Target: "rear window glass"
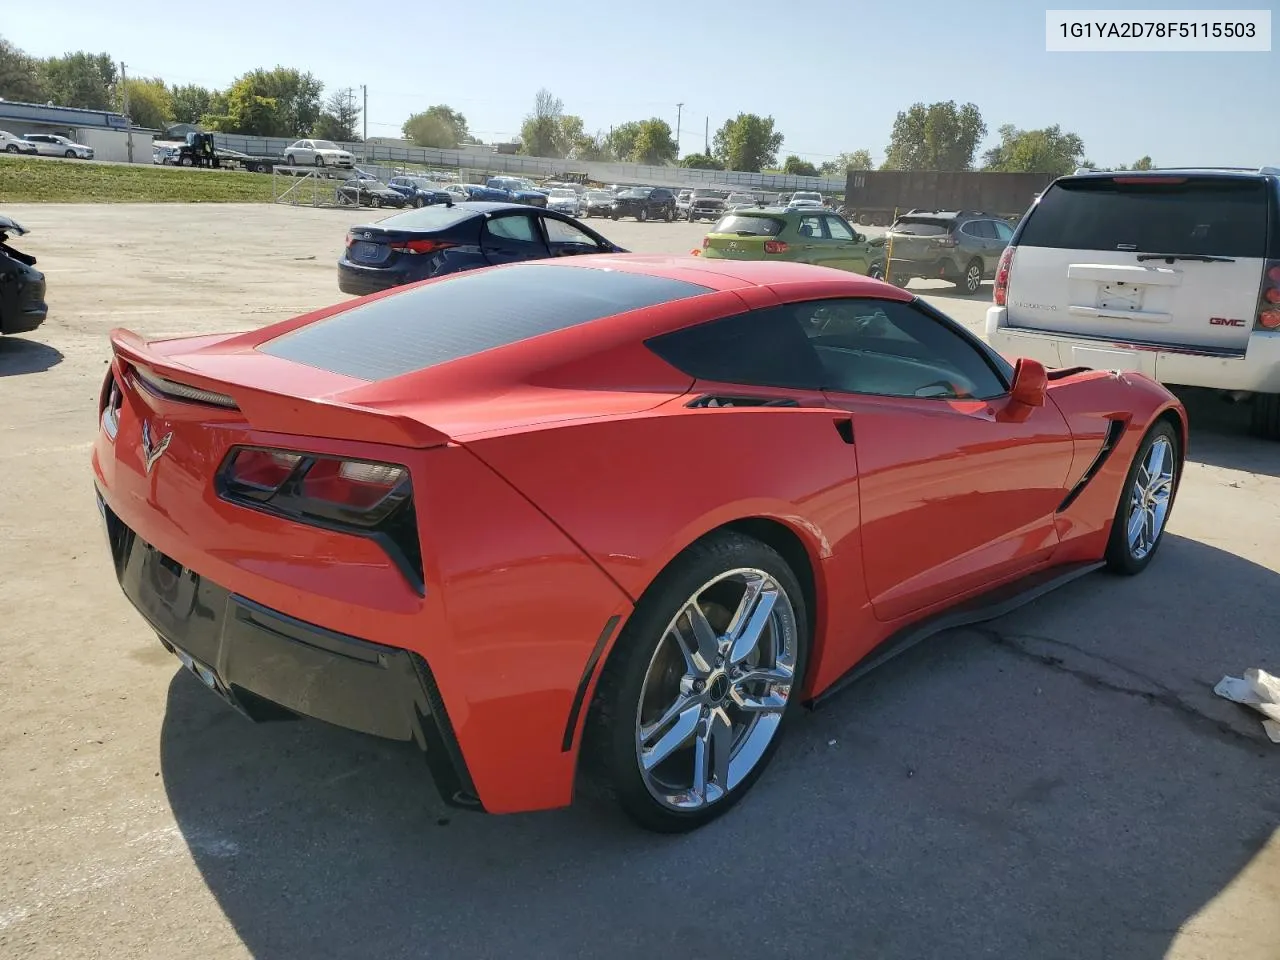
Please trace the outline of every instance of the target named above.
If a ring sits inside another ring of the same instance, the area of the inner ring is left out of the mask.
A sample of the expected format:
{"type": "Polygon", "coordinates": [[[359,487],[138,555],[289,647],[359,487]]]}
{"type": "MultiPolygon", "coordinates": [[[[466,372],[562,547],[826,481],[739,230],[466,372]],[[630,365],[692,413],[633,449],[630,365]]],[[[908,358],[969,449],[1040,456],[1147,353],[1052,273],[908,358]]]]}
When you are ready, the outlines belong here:
{"type": "Polygon", "coordinates": [[[461,274],[358,306],[260,345],[260,352],[339,374],[371,381],[391,378],[569,327],[621,313],[710,292],[707,287],[678,280],[603,269],[531,264],[461,274]]]}
{"type": "Polygon", "coordinates": [[[414,209],[385,218],[376,223],[379,228],[390,230],[432,230],[445,228],[477,216],[476,211],[461,208],[436,205],[414,209]]]}
{"type": "Polygon", "coordinates": [[[904,219],[899,220],[890,228],[892,232],[903,235],[927,237],[948,235],[953,224],[949,221],[944,221],[920,219],[904,219]]]}
{"type": "Polygon", "coordinates": [[[1179,183],[1139,182],[1122,183],[1110,178],[1091,178],[1059,182],[1048,189],[1027,219],[1018,243],[1029,246],[1102,251],[1126,251],[1252,258],[1264,257],[1267,231],[1267,187],[1264,181],[1242,178],[1192,178],[1179,183]]]}
{"type": "Polygon", "coordinates": [[[729,215],[718,221],[712,229],[712,233],[733,234],[741,236],[761,236],[770,237],[777,236],[783,228],[784,222],[775,218],[755,216],[729,215]]]}

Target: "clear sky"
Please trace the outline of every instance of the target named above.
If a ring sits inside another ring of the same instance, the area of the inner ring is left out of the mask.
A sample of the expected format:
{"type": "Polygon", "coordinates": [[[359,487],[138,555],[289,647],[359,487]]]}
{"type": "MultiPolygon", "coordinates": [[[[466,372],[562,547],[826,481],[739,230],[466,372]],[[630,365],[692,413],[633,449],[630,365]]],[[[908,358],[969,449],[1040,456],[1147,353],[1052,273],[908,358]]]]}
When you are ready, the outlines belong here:
{"type": "MultiPolygon", "coordinates": [[[[368,135],[395,136],[407,115],[439,102],[464,112],[474,133],[486,141],[515,137],[539,87],[548,87],[593,132],[629,120],[660,116],[676,127],[678,103],[684,102],[681,153],[701,150],[707,118],[712,131],[738,111],[772,115],[785,136],[783,151],[817,162],[846,150],[866,148],[882,160],[896,112],[917,101],[972,101],[980,107],[992,140],[1004,122],[1031,129],[1058,123],[1083,137],[1089,159],[1108,167],[1150,154],[1159,165],[1280,165],[1280,51],[1245,53],[1045,53],[1044,10],[1070,4],[983,0],[804,0],[738,0],[734,4],[657,0],[632,5],[609,0],[485,0],[480,3],[336,0],[174,2],[170,0],[1,0],[0,35],[36,56],[81,49],[109,52],[135,75],[224,87],[243,71],[280,64],[313,72],[327,88],[368,86],[368,135]]],[[[1131,2],[1125,8],[1211,8],[1213,3],[1131,2]]],[[[1276,0],[1216,5],[1267,9],[1276,0]]]]}

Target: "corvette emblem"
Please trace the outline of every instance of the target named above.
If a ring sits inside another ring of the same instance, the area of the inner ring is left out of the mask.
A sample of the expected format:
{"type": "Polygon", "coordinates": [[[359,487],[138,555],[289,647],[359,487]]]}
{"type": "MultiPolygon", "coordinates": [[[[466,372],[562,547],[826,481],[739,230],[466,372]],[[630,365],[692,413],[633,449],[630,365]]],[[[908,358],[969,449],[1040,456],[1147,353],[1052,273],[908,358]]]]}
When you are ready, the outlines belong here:
{"type": "Polygon", "coordinates": [[[157,461],[166,451],[172,439],[172,432],[168,433],[157,442],[153,442],[150,424],[144,420],[142,427],[141,443],[145,472],[149,474],[157,461]]]}

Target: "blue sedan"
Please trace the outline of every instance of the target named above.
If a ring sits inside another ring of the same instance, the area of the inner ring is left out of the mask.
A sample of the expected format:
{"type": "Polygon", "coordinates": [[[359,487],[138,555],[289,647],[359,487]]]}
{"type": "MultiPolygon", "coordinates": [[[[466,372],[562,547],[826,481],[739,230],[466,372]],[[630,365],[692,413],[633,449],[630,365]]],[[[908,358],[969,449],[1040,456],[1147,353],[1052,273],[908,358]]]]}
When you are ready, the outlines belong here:
{"type": "Polygon", "coordinates": [[[338,284],[343,293],[363,295],[448,274],[492,265],[561,256],[627,252],[571,217],[524,204],[505,202],[465,202],[420,207],[397,214],[370,225],[353,227],[347,234],[346,249],[338,264],[338,284]]]}
{"type": "Polygon", "coordinates": [[[410,176],[398,176],[390,179],[387,184],[389,188],[402,194],[408,199],[408,205],[419,207],[426,205],[451,202],[451,196],[436,184],[424,177],[410,176]]]}

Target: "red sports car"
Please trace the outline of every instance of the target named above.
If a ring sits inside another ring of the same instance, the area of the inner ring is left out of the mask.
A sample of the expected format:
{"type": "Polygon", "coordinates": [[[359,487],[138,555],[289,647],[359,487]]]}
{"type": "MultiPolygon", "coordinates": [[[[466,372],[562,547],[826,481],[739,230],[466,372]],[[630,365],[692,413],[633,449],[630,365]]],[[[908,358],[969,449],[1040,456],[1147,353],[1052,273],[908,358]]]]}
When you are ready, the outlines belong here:
{"type": "Polygon", "coordinates": [[[761,775],[791,714],[906,644],[945,627],[982,620],[1100,567],[1137,574],[1158,549],[1181,473],[1187,428],[1184,410],[1162,386],[1135,374],[1008,363],[962,327],[902,289],[842,272],[797,264],[607,255],[495,267],[405,287],[246,333],[149,342],[116,330],[93,460],[100,509],[121,587],[168,648],[213,691],[252,719],[302,714],[370,734],[417,742],[446,801],[497,813],[568,805],[579,769],[603,779],[635,820],[658,831],[689,830],[728,810],[761,775]]]}

